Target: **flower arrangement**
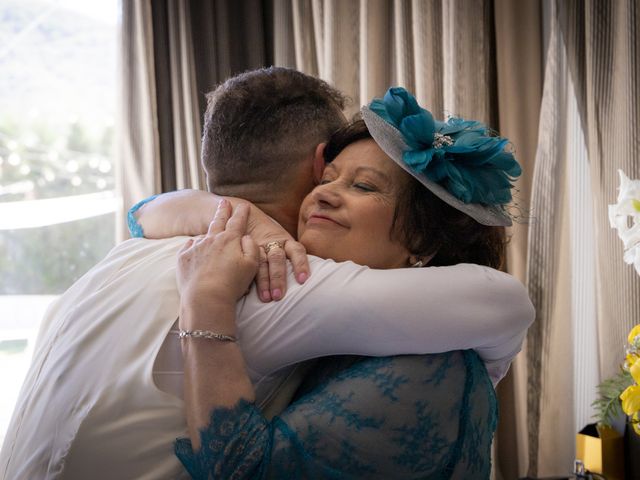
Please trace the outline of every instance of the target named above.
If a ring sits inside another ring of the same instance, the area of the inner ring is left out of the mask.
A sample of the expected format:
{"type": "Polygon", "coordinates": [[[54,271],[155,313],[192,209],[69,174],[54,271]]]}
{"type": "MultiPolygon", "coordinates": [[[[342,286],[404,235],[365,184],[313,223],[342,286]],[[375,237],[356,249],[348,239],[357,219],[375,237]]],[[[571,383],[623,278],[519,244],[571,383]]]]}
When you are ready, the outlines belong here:
{"type": "MultiPolygon", "coordinates": [[[[620,372],[615,376],[602,382],[598,387],[599,399],[594,402],[599,423],[609,425],[614,417],[622,411],[628,416],[635,432],[640,436],[640,323],[631,330],[628,336],[628,346],[626,350],[626,358],[620,372]]],[[[631,180],[619,169],[620,185],[617,203],[609,206],[609,216],[611,227],[617,230],[618,235],[624,244],[624,261],[628,264],[633,264],[636,271],[640,276],[640,180],[631,180]]]]}
{"type": "Polygon", "coordinates": [[[628,415],[636,433],[640,436],[640,325],[636,325],[631,331],[628,338],[630,346],[627,350],[627,354],[624,369],[629,372],[633,380],[634,384],[627,387],[619,397],[622,403],[622,410],[628,415]]]}

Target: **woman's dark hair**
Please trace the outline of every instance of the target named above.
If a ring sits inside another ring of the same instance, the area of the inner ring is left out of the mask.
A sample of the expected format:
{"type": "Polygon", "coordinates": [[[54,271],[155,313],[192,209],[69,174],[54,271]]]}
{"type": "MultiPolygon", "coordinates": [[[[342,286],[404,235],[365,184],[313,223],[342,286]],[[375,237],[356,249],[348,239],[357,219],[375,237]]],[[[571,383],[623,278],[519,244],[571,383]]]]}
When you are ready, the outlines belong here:
{"type": "MultiPolygon", "coordinates": [[[[409,187],[401,190],[396,206],[391,231],[392,238],[398,238],[411,253],[418,256],[432,257],[428,264],[432,266],[444,266],[462,263],[474,263],[498,269],[504,268],[507,241],[505,227],[485,226],[439,199],[417,180],[411,176],[409,187]]],[[[337,130],[331,137],[324,151],[324,158],[327,163],[333,161],[341,151],[351,144],[363,139],[372,139],[364,121],[359,118],[348,125],[337,130]]]]}

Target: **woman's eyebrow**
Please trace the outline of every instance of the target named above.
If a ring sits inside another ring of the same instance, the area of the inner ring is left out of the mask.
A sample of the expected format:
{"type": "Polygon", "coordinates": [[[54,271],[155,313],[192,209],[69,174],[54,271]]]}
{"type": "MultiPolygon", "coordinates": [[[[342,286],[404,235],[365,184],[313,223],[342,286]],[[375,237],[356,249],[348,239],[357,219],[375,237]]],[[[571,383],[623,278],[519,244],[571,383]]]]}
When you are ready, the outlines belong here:
{"type": "Polygon", "coordinates": [[[361,171],[365,171],[371,173],[372,173],[377,176],[382,180],[387,183],[389,183],[390,179],[386,174],[379,170],[373,167],[365,166],[360,166],[356,168],[356,173],[360,173],[361,171]]]}

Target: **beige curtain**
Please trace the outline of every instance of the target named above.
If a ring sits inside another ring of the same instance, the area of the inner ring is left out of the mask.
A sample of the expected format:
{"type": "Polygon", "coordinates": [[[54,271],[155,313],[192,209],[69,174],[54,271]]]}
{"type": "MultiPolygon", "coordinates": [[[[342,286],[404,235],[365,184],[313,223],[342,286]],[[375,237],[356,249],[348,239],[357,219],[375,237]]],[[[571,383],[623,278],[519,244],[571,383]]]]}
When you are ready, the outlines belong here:
{"type": "Polygon", "coordinates": [[[351,96],[350,114],[357,112],[360,106],[383,94],[390,85],[402,86],[416,93],[419,101],[429,106],[436,116],[443,117],[446,112],[477,118],[497,127],[497,108],[493,5],[491,1],[456,0],[452,1],[392,0],[275,0],[274,5],[274,60],[277,65],[292,67],[324,79],[351,96]]]}
{"type": "Polygon", "coordinates": [[[119,228],[117,234],[118,238],[126,238],[124,215],[131,205],[136,201],[161,190],[161,173],[155,162],[159,157],[160,147],[157,120],[156,86],[153,76],[154,64],[153,51],[150,47],[153,43],[153,33],[150,2],[123,2],[121,41],[121,74],[122,82],[120,122],[120,161],[116,163],[117,186],[123,199],[123,208],[119,213],[120,217],[116,223],[119,228]]]}
{"type": "MultiPolygon", "coordinates": [[[[230,76],[245,70],[262,66],[271,60],[271,32],[263,2],[256,0],[238,2],[198,0],[138,0],[122,2],[122,65],[123,93],[121,119],[121,168],[117,175],[123,200],[122,215],[134,203],[153,194],[184,188],[206,188],[204,174],[200,164],[201,119],[205,108],[205,93],[230,76]]],[[[120,232],[120,238],[126,237],[126,232],[120,232]]]]}
{"type": "MultiPolygon", "coordinates": [[[[543,53],[542,4],[537,0],[514,2],[510,0],[494,0],[494,10],[497,74],[498,115],[501,133],[512,141],[516,152],[516,156],[523,168],[523,173],[516,185],[514,214],[524,216],[521,221],[515,223],[511,230],[511,239],[507,253],[508,271],[525,284],[529,225],[532,221],[530,204],[532,183],[538,139],[538,128],[543,80],[543,53]]],[[[497,389],[500,406],[500,415],[497,434],[495,438],[496,454],[494,469],[497,478],[513,479],[526,475],[529,453],[527,398],[528,394],[527,382],[528,374],[526,342],[523,350],[516,358],[507,377],[500,383],[497,389]]]]}
{"type": "Polygon", "coordinates": [[[533,476],[565,473],[569,471],[575,435],[572,402],[573,383],[572,368],[573,363],[570,300],[570,281],[567,277],[567,240],[566,153],[565,147],[569,133],[565,127],[567,115],[567,78],[566,59],[555,20],[552,24],[547,57],[542,109],[540,119],[540,140],[536,158],[531,209],[533,220],[530,229],[528,263],[528,288],[537,313],[536,321],[529,331],[527,342],[528,392],[527,406],[528,420],[528,473],[533,476]]]}

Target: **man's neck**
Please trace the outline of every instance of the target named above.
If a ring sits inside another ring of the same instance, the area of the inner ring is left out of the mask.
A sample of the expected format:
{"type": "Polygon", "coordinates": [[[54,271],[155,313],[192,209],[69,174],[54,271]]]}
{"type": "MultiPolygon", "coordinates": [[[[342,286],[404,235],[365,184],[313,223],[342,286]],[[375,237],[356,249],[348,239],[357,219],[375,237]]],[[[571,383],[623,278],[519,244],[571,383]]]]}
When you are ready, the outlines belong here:
{"type": "Polygon", "coordinates": [[[285,189],[262,183],[246,183],[229,187],[214,189],[215,193],[246,199],[275,220],[295,238],[297,238],[298,216],[301,203],[314,186],[312,162],[310,157],[309,161],[303,162],[288,172],[287,178],[279,179],[278,185],[286,185],[285,189]]]}
{"type": "Polygon", "coordinates": [[[295,238],[297,238],[298,216],[299,206],[300,204],[293,205],[289,202],[285,201],[275,201],[271,202],[257,202],[255,205],[276,221],[295,238]]]}

